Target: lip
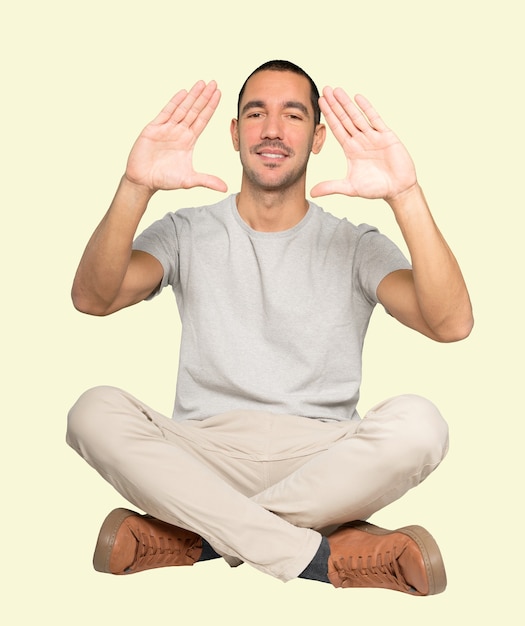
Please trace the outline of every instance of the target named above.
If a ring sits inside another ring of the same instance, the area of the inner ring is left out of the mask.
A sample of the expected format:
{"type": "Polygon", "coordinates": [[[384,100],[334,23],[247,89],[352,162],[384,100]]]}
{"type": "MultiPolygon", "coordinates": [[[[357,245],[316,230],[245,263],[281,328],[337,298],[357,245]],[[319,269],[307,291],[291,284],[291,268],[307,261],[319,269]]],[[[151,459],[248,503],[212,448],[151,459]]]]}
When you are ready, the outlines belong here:
{"type": "Polygon", "coordinates": [[[288,153],[281,149],[264,147],[257,150],[256,153],[260,158],[271,160],[273,162],[281,160],[289,156],[288,153]]]}
{"type": "Polygon", "coordinates": [[[275,162],[282,160],[293,155],[293,151],[280,142],[264,142],[252,147],[250,151],[254,154],[261,158],[275,162]]]}
{"type": "Polygon", "coordinates": [[[269,159],[273,161],[275,161],[283,159],[287,157],[286,153],[276,151],[262,150],[264,151],[257,152],[258,156],[262,158],[269,159]]]}

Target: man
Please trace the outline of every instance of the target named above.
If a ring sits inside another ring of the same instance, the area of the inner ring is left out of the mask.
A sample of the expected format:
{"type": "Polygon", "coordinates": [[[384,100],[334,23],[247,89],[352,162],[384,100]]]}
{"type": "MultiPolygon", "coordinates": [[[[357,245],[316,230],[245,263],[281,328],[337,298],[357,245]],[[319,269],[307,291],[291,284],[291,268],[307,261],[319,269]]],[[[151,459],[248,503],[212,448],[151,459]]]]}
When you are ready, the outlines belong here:
{"type": "Polygon", "coordinates": [[[88,244],[73,283],[73,302],[81,312],[103,316],[154,296],[170,283],[175,293],[183,326],[174,414],[170,420],[123,391],[107,386],[84,393],[69,413],[68,442],[145,516],[123,508],[110,513],[101,528],[94,556],[95,569],[121,575],[169,565],[186,565],[221,556],[232,566],[245,562],[284,581],[299,577],[331,583],[337,587],[379,587],[420,595],[440,593],[447,584],[441,554],[431,534],[417,525],[389,531],[363,521],[423,480],[441,462],[447,451],[447,426],[435,406],[419,396],[405,395],[378,404],[361,419],[356,411],[361,375],[361,353],[368,320],[377,302],[402,323],[439,342],[457,341],[469,335],[473,322],[468,294],[458,264],[432,219],[406,149],[363,96],[351,100],[342,89],[325,88],[321,98],[309,75],[289,61],[270,61],[252,72],[239,94],[238,117],[231,123],[231,137],[242,163],[241,191],[211,206],[179,210],[164,217],[135,238],[138,225],[155,191],[203,186],[224,192],[227,185],[215,176],[194,172],[191,159],[195,143],[216,109],[220,96],[216,84],[199,82],[189,91],[180,91],[137,139],[113,202],[88,244]],[[316,184],[310,195],[338,194],[384,199],[392,209],[411,255],[410,265],[394,244],[371,227],[337,219],[304,197],[308,157],[321,151],[327,132],[320,111],[344,150],[348,165],[346,179],[316,184]]]}

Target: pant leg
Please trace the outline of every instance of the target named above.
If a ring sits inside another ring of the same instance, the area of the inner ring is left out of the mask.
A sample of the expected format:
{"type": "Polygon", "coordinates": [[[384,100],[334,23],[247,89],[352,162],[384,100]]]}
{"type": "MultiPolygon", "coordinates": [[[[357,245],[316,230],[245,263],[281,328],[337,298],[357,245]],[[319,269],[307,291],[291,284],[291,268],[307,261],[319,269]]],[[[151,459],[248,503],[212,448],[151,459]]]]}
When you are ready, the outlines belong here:
{"type": "Polygon", "coordinates": [[[83,394],[69,412],[67,441],[76,451],[128,500],[136,506],[161,520],[195,531],[207,540],[219,553],[248,563],[260,570],[283,580],[295,578],[312,559],[321,541],[320,534],[306,527],[296,527],[268,510],[243,493],[233,485],[237,474],[240,482],[250,480],[243,478],[243,460],[228,459],[230,474],[227,480],[221,477],[218,465],[211,469],[203,459],[213,454],[209,449],[199,459],[191,450],[191,440],[177,435],[177,429],[184,431],[184,423],[178,425],[146,406],[124,391],[110,387],[98,387],[83,394]]]}
{"type": "Polygon", "coordinates": [[[296,526],[320,530],[358,519],[366,519],[374,513],[400,497],[427,477],[443,459],[448,449],[448,427],[436,407],[426,399],[411,394],[390,399],[374,407],[361,421],[355,430],[351,427],[346,438],[307,462],[296,471],[254,497],[254,501],[296,526]]]}

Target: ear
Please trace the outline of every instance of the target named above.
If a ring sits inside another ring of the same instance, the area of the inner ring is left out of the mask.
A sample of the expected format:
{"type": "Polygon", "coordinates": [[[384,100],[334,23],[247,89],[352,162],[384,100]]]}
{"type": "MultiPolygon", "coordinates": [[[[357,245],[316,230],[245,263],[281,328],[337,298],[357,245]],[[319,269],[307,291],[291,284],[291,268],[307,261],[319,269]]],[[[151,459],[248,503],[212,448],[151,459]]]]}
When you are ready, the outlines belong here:
{"type": "Polygon", "coordinates": [[[314,132],[314,137],[312,147],[312,154],[318,154],[321,150],[324,144],[326,137],[326,128],[324,124],[318,124],[314,132]]]}
{"type": "Polygon", "coordinates": [[[233,146],[236,151],[239,151],[239,141],[238,124],[238,120],[234,118],[231,122],[230,126],[230,130],[233,146]]]}

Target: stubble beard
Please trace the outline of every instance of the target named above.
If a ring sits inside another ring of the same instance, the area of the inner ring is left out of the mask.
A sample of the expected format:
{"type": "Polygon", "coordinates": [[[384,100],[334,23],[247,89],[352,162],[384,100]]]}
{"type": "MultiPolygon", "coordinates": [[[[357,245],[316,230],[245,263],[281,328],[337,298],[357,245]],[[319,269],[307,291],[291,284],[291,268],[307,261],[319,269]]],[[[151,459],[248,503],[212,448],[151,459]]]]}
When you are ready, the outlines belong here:
{"type": "MultiPolygon", "coordinates": [[[[248,159],[243,157],[243,151],[241,148],[240,153],[240,158],[243,169],[243,177],[255,188],[260,190],[269,192],[274,191],[285,191],[293,186],[305,177],[308,161],[308,157],[294,169],[285,172],[279,177],[269,180],[264,176],[264,172],[259,172],[249,166],[248,159]]],[[[282,147],[269,142],[263,145],[255,146],[249,150],[249,154],[255,154],[264,147],[282,147]]],[[[265,163],[264,168],[271,171],[276,170],[280,167],[281,163],[265,163]]],[[[296,155],[290,148],[283,148],[288,153],[286,159],[296,155]]],[[[310,154],[310,147],[307,153],[310,154]]]]}

